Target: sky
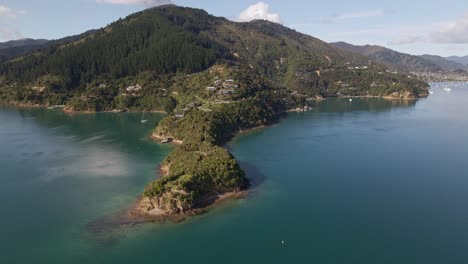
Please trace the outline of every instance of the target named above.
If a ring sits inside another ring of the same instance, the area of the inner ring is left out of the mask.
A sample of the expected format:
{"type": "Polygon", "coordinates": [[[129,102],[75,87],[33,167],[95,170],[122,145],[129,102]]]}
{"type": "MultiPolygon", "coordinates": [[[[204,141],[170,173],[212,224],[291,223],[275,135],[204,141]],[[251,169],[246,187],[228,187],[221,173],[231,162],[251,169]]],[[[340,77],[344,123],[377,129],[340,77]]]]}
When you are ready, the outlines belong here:
{"type": "Polygon", "coordinates": [[[464,56],[468,55],[468,0],[394,0],[390,1],[374,0],[357,0],[347,1],[329,0],[325,1],[311,0],[232,0],[226,1],[218,0],[67,0],[0,0],[0,41],[25,38],[35,38],[56,39],[85,32],[90,29],[101,28],[118,19],[148,7],[171,2],[178,5],[204,9],[213,15],[222,16],[234,21],[249,21],[255,19],[264,19],[279,23],[328,42],[343,41],[360,45],[366,44],[381,45],[398,51],[416,55],[430,54],[449,56],[453,55],[464,56]]]}

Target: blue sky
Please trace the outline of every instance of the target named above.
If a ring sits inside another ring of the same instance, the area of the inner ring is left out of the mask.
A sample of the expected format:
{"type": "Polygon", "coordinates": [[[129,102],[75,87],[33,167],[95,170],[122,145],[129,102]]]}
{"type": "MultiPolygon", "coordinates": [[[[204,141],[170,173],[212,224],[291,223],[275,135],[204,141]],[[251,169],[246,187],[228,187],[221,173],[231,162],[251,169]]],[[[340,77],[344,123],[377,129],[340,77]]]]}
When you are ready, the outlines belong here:
{"type": "MultiPolygon", "coordinates": [[[[229,1],[213,0],[172,0],[178,5],[202,8],[215,15],[222,16],[235,21],[259,18],[268,19],[285,25],[328,42],[341,40],[356,44],[377,44],[411,54],[468,55],[468,0],[432,0],[428,1],[414,0],[373,1],[367,0],[340,1],[336,0],[321,1],[289,0],[233,0],[229,1]]],[[[87,30],[102,27],[119,18],[153,5],[170,0],[10,0],[0,0],[0,41],[29,37],[54,39],[83,32],[87,30]]]]}

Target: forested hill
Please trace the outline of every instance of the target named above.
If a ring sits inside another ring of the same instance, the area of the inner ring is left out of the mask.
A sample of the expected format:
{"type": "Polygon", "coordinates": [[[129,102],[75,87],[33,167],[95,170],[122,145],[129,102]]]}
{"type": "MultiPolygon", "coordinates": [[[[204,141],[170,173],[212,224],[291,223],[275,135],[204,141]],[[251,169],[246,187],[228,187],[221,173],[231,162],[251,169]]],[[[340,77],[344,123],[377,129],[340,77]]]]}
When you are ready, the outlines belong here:
{"type": "Polygon", "coordinates": [[[36,46],[44,44],[49,41],[45,39],[20,39],[18,40],[14,40],[0,43],[0,50],[8,48],[18,47],[31,46],[36,46]]]}
{"type": "Polygon", "coordinates": [[[86,32],[78,35],[66,37],[59,39],[55,40],[37,39],[25,39],[9,41],[0,43],[0,63],[35,52],[39,51],[44,50],[50,47],[61,45],[78,40],[92,34],[96,32],[95,30],[90,30],[86,32]]]}
{"type": "Polygon", "coordinates": [[[14,40],[0,43],[0,62],[3,62],[15,57],[24,55],[30,52],[40,49],[45,44],[50,41],[43,39],[23,39],[19,40],[14,40]]]}
{"type": "Polygon", "coordinates": [[[330,43],[332,45],[343,50],[358,53],[363,55],[374,61],[381,63],[389,68],[393,70],[411,72],[429,72],[433,73],[438,72],[448,72],[467,69],[465,65],[444,58],[439,56],[427,55],[417,56],[398,52],[381,46],[373,45],[365,45],[361,46],[357,45],[353,45],[345,42],[330,43]]]}
{"type": "Polygon", "coordinates": [[[253,71],[260,78],[267,78],[276,88],[287,88],[293,92],[307,96],[368,95],[398,95],[403,94],[407,97],[418,97],[426,94],[427,85],[405,75],[387,73],[383,66],[371,62],[364,56],[336,48],[315,38],[302,34],[278,24],[265,21],[255,21],[247,23],[236,23],[223,18],[213,16],[202,10],[172,6],[144,10],[117,21],[104,28],[61,42],[54,42],[45,48],[25,56],[13,59],[0,65],[1,84],[0,101],[17,102],[32,104],[68,104],[75,110],[108,110],[114,108],[160,110],[174,100],[179,101],[174,94],[181,90],[186,93],[201,94],[209,83],[197,80],[186,81],[195,73],[200,74],[216,67],[224,67],[226,76],[231,72],[253,71]],[[128,93],[128,87],[138,86],[138,92],[128,93]],[[182,87],[176,82],[184,82],[189,87],[182,87]]]}
{"type": "Polygon", "coordinates": [[[461,64],[466,65],[468,66],[468,56],[453,56],[445,58],[450,61],[453,61],[461,64]]]}

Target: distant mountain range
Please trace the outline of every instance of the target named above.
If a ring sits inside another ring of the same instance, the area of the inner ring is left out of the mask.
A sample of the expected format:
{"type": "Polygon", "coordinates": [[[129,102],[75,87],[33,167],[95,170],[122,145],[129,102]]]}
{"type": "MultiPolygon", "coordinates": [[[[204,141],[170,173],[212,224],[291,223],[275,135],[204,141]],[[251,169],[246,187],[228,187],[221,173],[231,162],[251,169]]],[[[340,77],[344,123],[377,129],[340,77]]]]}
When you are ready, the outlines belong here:
{"type": "Polygon", "coordinates": [[[448,57],[445,59],[452,61],[466,65],[468,65],[468,56],[461,57],[459,56],[450,56],[452,57],[448,57]]]}
{"type": "Polygon", "coordinates": [[[335,42],[330,44],[343,50],[349,51],[361,54],[366,56],[372,60],[385,65],[392,70],[414,72],[450,72],[464,70],[468,70],[468,65],[435,55],[423,55],[419,56],[402,53],[381,46],[373,45],[366,45],[362,46],[354,45],[344,42],[335,42]]]}
{"type": "MultiPolygon", "coordinates": [[[[382,46],[374,45],[355,45],[344,42],[329,43],[342,50],[358,53],[386,66],[390,69],[399,71],[416,72],[441,72],[468,71],[468,56],[461,57],[459,56],[444,57],[433,55],[423,55],[417,56],[398,52],[382,46]]],[[[55,45],[65,44],[90,35],[96,32],[96,30],[91,30],[82,34],[76,36],[66,37],[58,40],[36,39],[25,39],[9,41],[0,43],[0,63],[9,60],[13,58],[18,57],[55,45]]]]}
{"type": "Polygon", "coordinates": [[[98,30],[91,30],[84,33],[77,35],[71,36],[56,40],[38,39],[32,39],[28,38],[19,40],[14,40],[0,43],[0,63],[7,61],[14,58],[23,56],[28,54],[34,52],[50,47],[58,45],[62,45],[88,36],[96,32],[98,30]]]}
{"type": "Polygon", "coordinates": [[[41,45],[49,41],[50,40],[42,39],[31,39],[27,38],[27,39],[14,40],[1,43],[0,44],[0,49],[12,48],[16,47],[33,46],[41,45]]]}
{"type": "Polygon", "coordinates": [[[35,51],[39,49],[44,45],[49,42],[49,40],[41,39],[23,39],[19,40],[14,40],[0,43],[0,62],[3,62],[15,57],[21,56],[30,52],[35,51]]]}

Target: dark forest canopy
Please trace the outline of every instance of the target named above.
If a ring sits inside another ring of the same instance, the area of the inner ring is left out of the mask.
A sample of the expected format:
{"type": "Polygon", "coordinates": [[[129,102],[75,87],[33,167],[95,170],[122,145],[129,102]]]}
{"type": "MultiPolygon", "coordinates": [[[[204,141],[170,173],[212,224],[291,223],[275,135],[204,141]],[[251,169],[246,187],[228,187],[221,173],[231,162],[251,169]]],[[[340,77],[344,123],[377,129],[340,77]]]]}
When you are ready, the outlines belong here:
{"type": "Polygon", "coordinates": [[[172,14],[163,12],[152,14],[162,9],[156,9],[130,16],[124,20],[120,20],[90,36],[63,46],[54,46],[28,56],[3,64],[0,71],[9,79],[32,82],[44,75],[56,75],[63,78],[63,86],[70,88],[76,87],[82,83],[87,83],[99,76],[106,75],[112,78],[119,78],[149,70],[159,74],[181,72],[190,73],[200,71],[209,67],[222,55],[222,48],[196,33],[207,27],[205,18],[199,17],[188,17],[178,13],[179,9],[174,9],[172,14]]]}

